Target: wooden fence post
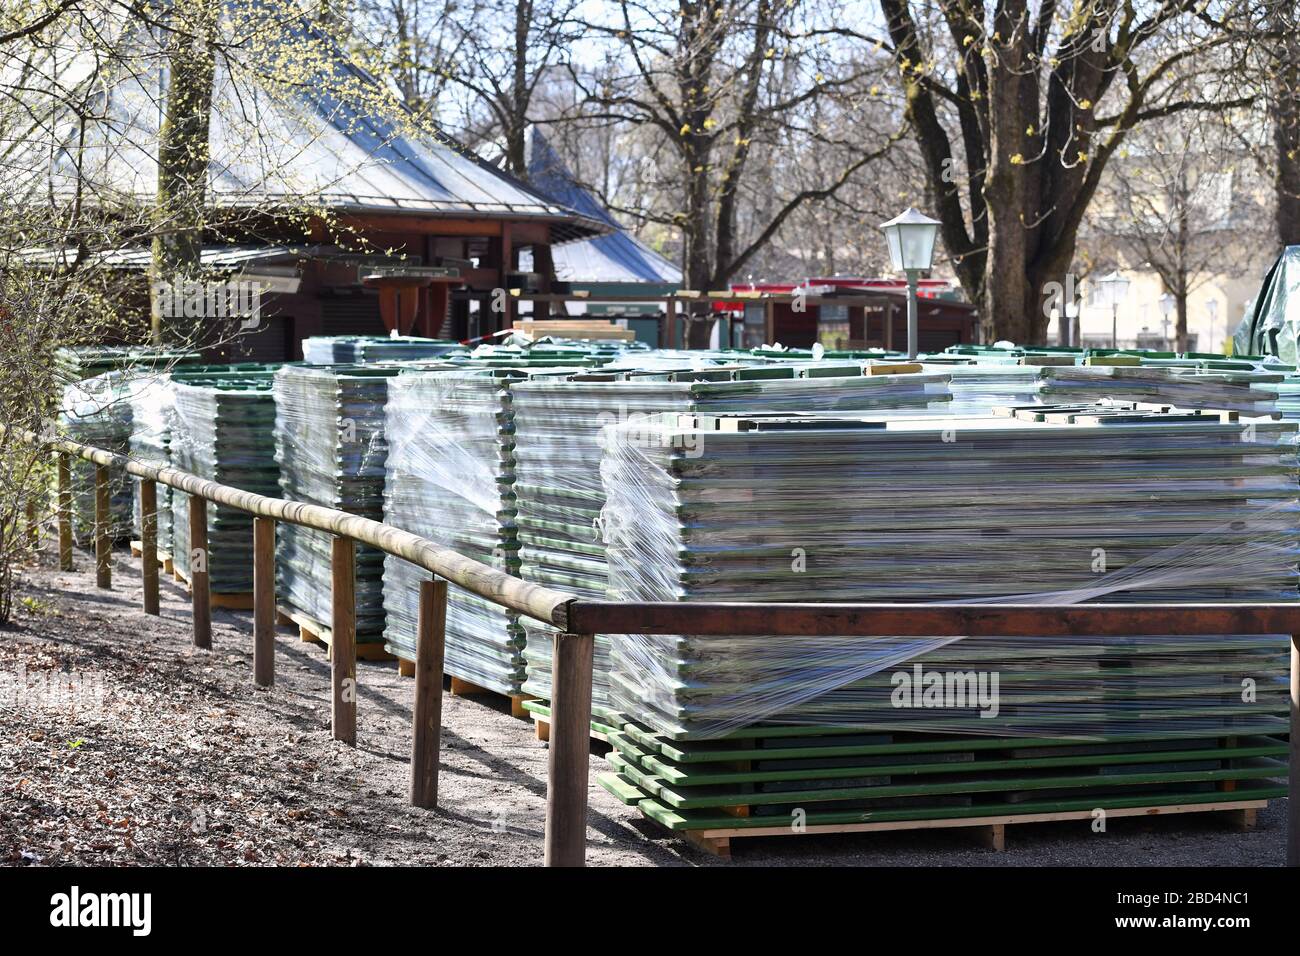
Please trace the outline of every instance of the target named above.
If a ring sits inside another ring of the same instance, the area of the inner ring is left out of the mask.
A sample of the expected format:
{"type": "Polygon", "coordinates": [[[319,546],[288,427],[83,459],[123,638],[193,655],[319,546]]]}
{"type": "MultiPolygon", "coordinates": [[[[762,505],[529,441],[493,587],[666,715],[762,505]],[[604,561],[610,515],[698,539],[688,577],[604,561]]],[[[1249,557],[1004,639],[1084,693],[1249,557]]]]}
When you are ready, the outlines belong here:
{"type": "Polygon", "coordinates": [[[96,586],[105,590],[111,587],[110,494],[109,468],[105,465],[95,464],[95,505],[94,542],[96,561],[96,586]]]}
{"type": "Polygon", "coordinates": [[[210,558],[207,527],[207,501],[196,494],[190,494],[188,504],[189,542],[189,564],[193,628],[193,645],[199,648],[211,649],[211,619],[209,577],[209,564],[210,558]]]}
{"type": "Polygon", "coordinates": [[[355,638],[355,542],[347,536],[335,536],[332,543],[332,574],[331,669],[332,694],[331,721],[333,738],[351,745],[356,745],[356,700],[357,696],[355,638]]]}
{"type": "Polygon", "coordinates": [[[275,604],[275,567],[274,563],[276,524],[275,519],[255,517],[253,531],[253,550],[254,554],[253,587],[254,613],[253,625],[254,645],[254,681],[256,686],[268,688],[274,684],[275,604]]]}
{"type": "Polygon", "coordinates": [[[70,465],[68,453],[58,453],[57,458],[57,513],[59,548],[59,565],[61,571],[70,571],[74,570],[73,559],[73,545],[70,465]]]}
{"type": "Polygon", "coordinates": [[[584,866],[585,860],[586,819],[588,788],[592,677],[594,638],[589,634],[559,633],[554,637],[552,675],[553,689],[549,748],[547,800],[545,826],[545,866],[584,866]]]}
{"type": "Polygon", "coordinates": [[[156,615],[160,614],[158,553],[157,544],[157,490],[155,481],[141,478],[140,487],[141,517],[141,544],[143,607],[144,613],[156,615]]]}
{"type": "Polygon", "coordinates": [[[1290,725],[1287,850],[1287,866],[1300,867],[1300,634],[1293,634],[1290,661],[1290,725]]]}
{"type": "Polygon", "coordinates": [[[446,614],[447,584],[445,580],[421,581],[419,597],[410,789],[410,803],[416,807],[433,808],[437,806],[446,614]]]}

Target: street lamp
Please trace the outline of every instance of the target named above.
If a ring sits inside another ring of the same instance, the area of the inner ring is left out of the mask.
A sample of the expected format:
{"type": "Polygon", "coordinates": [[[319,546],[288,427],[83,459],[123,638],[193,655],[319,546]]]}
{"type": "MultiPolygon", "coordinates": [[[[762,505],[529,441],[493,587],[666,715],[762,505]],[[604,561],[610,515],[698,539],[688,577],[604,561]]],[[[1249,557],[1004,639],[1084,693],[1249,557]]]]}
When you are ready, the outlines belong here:
{"type": "Polygon", "coordinates": [[[1163,319],[1163,337],[1167,347],[1169,342],[1168,328],[1170,317],[1174,310],[1176,302],[1175,297],[1169,293],[1164,293],[1158,298],[1159,306],[1163,319]]]}
{"type": "MultiPolygon", "coordinates": [[[[1215,338],[1217,322],[1218,300],[1211,298],[1206,304],[1210,319],[1210,341],[1209,348],[1214,349],[1215,338]]],[[[1226,337],[1226,328],[1225,330],[1225,339],[1226,337]]]]}
{"type": "Polygon", "coordinates": [[[1117,316],[1118,304],[1126,297],[1130,281],[1117,270],[1098,279],[1099,297],[1102,303],[1110,305],[1112,313],[1112,349],[1117,349],[1117,316]]]}
{"type": "Polygon", "coordinates": [[[886,237],[893,270],[905,272],[907,280],[907,307],[908,359],[915,359],[918,351],[917,280],[920,273],[931,269],[934,249],[939,223],[910,207],[905,212],[880,226],[886,237]]]}

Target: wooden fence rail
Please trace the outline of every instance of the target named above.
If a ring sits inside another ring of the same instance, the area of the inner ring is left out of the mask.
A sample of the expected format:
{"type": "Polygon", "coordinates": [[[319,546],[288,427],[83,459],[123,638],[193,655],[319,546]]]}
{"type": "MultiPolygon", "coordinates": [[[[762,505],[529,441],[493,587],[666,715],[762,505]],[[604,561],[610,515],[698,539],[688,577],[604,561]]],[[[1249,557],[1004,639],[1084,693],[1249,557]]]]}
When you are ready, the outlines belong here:
{"type": "MultiPolygon", "coordinates": [[[[1300,723],[1300,604],[1095,604],[1061,607],[1009,604],[908,605],[904,604],[617,603],[585,600],[524,582],[401,529],[329,508],[269,498],[67,440],[49,440],[28,432],[27,441],[48,445],[58,456],[60,567],[70,567],[69,456],[96,463],[96,576],[107,581],[100,535],[106,535],[109,467],[119,467],[151,486],[158,482],[190,495],[192,559],[196,552],[206,573],[206,499],[254,514],[254,681],[260,687],[273,683],[274,522],[283,521],[334,534],[332,688],[334,738],[355,743],[356,669],[353,637],[355,544],[360,542],[415,564],[442,579],[420,584],[410,802],[423,808],[436,806],[447,581],[487,600],[556,627],[544,856],[548,865],[582,865],[585,855],[593,647],[594,635],[642,633],[743,636],[958,636],[970,638],[1020,636],[1164,634],[1291,634],[1289,782],[1287,865],[1300,866],[1300,723]]],[[[205,574],[191,573],[195,645],[210,647],[210,615],[205,574]]],[[[157,550],[143,546],[142,561],[155,563],[154,574],[144,576],[146,612],[157,613],[157,550]]],[[[156,495],[142,489],[145,527],[153,528],[156,495]]]]}

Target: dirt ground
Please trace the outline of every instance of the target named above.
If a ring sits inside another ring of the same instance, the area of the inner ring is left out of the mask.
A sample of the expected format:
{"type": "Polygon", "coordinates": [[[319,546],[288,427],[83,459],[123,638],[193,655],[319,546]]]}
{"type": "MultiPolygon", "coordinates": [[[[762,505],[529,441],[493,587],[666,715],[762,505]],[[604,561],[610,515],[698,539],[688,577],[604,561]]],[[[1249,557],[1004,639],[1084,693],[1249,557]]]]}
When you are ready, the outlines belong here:
{"type": "MultiPolygon", "coordinates": [[[[440,810],[418,811],[406,803],[413,679],[399,677],[394,663],[359,663],[358,747],[332,742],[329,733],[329,669],[323,650],[283,628],[277,640],[276,685],[270,691],[254,690],[251,677],[251,613],[214,610],[213,650],[199,652],[190,645],[188,597],[164,575],[161,618],[141,613],[139,565],[123,550],[116,554],[111,592],[94,588],[92,557],[78,551],[75,572],[60,573],[50,555],[22,576],[16,622],[0,634],[0,862],[12,865],[354,865],[505,866],[541,864],[547,751],[527,722],[511,717],[503,699],[444,697],[440,810]]],[[[721,861],[664,832],[606,794],[594,781],[605,762],[593,756],[587,857],[591,865],[771,866],[776,865],[976,866],[1281,865],[1284,859],[1285,801],[1271,803],[1254,831],[1236,832],[1218,815],[1111,820],[1105,834],[1094,834],[1086,822],[1008,827],[1006,852],[995,853],[961,830],[736,840],[731,861],[721,861]]]]}

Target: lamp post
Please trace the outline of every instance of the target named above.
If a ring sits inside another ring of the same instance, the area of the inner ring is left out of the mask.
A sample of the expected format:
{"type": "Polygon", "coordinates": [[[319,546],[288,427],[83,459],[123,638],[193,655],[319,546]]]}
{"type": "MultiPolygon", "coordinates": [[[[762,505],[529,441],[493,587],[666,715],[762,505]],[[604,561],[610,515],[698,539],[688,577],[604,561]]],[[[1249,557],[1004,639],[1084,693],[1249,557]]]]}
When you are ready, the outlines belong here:
{"type": "Polygon", "coordinates": [[[1097,280],[1102,303],[1110,305],[1112,313],[1112,349],[1117,349],[1117,318],[1118,304],[1125,298],[1130,283],[1128,279],[1117,270],[1097,280]]]}
{"type": "Polygon", "coordinates": [[[880,226],[886,237],[893,269],[905,273],[907,280],[907,327],[909,360],[916,358],[918,351],[917,280],[921,272],[930,271],[939,222],[909,207],[905,212],[880,226]]]}
{"type": "MultiPolygon", "coordinates": [[[[1206,304],[1210,319],[1210,349],[1214,349],[1214,337],[1216,333],[1218,304],[1218,300],[1211,298],[1206,304]]],[[[1225,339],[1226,337],[1226,328],[1225,330],[1225,339]]]]}
{"type": "Polygon", "coordinates": [[[1167,348],[1169,342],[1168,327],[1171,315],[1175,307],[1176,299],[1171,293],[1164,293],[1158,298],[1159,306],[1163,319],[1163,336],[1167,348]]]}

